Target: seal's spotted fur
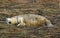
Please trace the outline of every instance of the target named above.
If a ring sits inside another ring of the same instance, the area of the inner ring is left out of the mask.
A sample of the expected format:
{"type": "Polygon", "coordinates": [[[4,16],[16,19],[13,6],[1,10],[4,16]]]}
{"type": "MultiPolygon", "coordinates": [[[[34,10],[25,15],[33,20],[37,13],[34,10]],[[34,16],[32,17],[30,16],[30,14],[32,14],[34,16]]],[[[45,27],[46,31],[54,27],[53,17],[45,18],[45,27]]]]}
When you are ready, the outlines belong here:
{"type": "Polygon", "coordinates": [[[23,15],[15,16],[8,19],[12,19],[10,20],[7,19],[7,22],[10,21],[12,25],[13,24],[19,24],[16,26],[21,26],[19,25],[26,26],[24,25],[31,26],[40,26],[46,23],[48,27],[49,26],[53,26],[50,21],[51,20],[49,20],[46,18],[42,16],[33,14],[27,14],[23,15]]]}

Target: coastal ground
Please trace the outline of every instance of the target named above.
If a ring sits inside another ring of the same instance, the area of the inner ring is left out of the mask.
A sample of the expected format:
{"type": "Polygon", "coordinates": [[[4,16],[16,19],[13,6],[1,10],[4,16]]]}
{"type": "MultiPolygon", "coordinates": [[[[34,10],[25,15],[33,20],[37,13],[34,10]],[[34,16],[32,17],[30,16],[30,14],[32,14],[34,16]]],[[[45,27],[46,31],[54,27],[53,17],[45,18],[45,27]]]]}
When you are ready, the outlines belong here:
{"type": "Polygon", "coordinates": [[[28,1],[23,2],[25,1],[22,2],[21,0],[21,3],[17,1],[13,0],[9,1],[8,0],[4,1],[6,0],[2,1],[4,0],[0,1],[0,38],[38,38],[36,37],[41,38],[60,38],[60,11],[59,0],[49,0],[43,1],[45,0],[38,2],[40,0],[36,1],[32,1],[32,0],[30,2],[28,1]],[[14,16],[19,15],[21,14],[36,14],[41,15],[45,17],[51,21],[54,26],[57,26],[53,28],[52,27],[50,28],[43,26],[37,28],[33,28],[32,26],[32,28],[28,27],[17,27],[13,25],[10,25],[12,26],[5,24],[7,23],[1,22],[6,20],[5,19],[5,18],[14,16]]]}

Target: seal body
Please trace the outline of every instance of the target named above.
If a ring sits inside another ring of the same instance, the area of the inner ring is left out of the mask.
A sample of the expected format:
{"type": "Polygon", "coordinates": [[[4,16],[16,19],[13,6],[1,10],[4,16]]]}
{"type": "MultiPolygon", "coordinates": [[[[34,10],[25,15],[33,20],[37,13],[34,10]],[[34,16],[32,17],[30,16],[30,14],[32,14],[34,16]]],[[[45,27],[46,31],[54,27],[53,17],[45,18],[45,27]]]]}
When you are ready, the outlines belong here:
{"type": "MultiPolygon", "coordinates": [[[[51,22],[49,22],[51,21],[46,18],[42,16],[34,14],[25,14],[23,15],[15,16],[10,18],[11,20],[10,19],[11,24],[17,24],[17,26],[21,26],[19,25],[26,26],[40,26],[46,23],[48,26],[53,26],[51,22]]],[[[9,20],[8,19],[8,21],[9,21],[9,20]]]]}
{"type": "Polygon", "coordinates": [[[24,16],[24,23],[29,26],[33,26],[31,25],[36,26],[40,26],[44,24],[45,24],[45,17],[37,15],[36,15],[30,14],[32,15],[24,16]]]}

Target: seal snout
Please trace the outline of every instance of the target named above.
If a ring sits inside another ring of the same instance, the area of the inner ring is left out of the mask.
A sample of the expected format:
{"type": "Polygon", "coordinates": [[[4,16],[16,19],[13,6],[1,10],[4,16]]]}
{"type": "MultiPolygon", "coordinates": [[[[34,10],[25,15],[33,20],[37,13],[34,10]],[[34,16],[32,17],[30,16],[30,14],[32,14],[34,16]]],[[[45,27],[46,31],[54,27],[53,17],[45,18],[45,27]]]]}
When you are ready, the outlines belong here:
{"type": "Polygon", "coordinates": [[[6,18],[6,22],[7,24],[11,24],[11,19],[10,18],[6,18]]]}

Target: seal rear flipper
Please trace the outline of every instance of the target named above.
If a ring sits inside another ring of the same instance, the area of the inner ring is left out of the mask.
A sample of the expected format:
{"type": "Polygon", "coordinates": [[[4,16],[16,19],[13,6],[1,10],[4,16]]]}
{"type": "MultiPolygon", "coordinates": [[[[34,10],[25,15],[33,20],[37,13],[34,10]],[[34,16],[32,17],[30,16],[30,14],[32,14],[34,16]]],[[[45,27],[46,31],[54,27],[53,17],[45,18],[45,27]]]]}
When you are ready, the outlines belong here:
{"type": "Polygon", "coordinates": [[[46,23],[47,27],[54,27],[54,25],[49,21],[51,20],[46,19],[46,23]]]}

